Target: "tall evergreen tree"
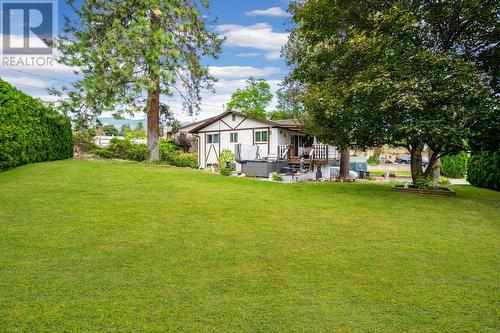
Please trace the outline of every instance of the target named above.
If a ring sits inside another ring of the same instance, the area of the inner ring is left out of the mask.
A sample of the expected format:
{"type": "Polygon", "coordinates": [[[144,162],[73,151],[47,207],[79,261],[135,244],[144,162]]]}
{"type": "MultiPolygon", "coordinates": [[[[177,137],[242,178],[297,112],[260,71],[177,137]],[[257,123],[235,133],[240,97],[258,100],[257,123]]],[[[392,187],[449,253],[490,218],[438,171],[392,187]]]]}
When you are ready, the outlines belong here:
{"type": "Polygon", "coordinates": [[[66,111],[74,113],[77,119],[91,119],[105,111],[110,111],[118,116],[125,110],[131,112],[144,111],[147,115],[148,146],[151,161],[159,158],[159,149],[160,95],[178,94],[182,99],[184,106],[188,113],[198,112],[201,89],[213,89],[213,79],[209,74],[208,69],[202,65],[201,58],[205,56],[215,57],[219,54],[221,41],[214,32],[209,32],[200,8],[209,6],[208,0],[177,0],[173,1],[155,0],[89,0],[81,1],[67,0],[77,15],[76,21],[66,16],[64,33],[54,44],[61,53],[60,63],[76,67],[83,77],[71,87],[54,93],[61,95],[67,94],[68,98],[62,99],[61,108],[66,111]]]}

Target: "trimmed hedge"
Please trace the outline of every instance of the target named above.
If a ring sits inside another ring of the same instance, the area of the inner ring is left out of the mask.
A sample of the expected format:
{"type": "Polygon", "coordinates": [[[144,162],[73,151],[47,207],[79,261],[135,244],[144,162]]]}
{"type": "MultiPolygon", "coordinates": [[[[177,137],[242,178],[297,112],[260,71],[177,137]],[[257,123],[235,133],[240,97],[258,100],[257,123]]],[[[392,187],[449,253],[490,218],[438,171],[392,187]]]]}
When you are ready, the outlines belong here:
{"type": "Polygon", "coordinates": [[[69,119],[63,116],[50,107],[46,106],[40,101],[29,96],[16,89],[6,82],[0,79],[0,172],[23,164],[64,159],[73,157],[73,141],[71,123],[69,119]]]}
{"type": "Polygon", "coordinates": [[[443,176],[450,178],[464,178],[467,173],[467,167],[469,156],[464,152],[460,152],[459,154],[451,156],[445,156],[441,158],[441,169],[440,171],[443,176]]]}
{"type": "Polygon", "coordinates": [[[487,188],[495,190],[500,190],[500,151],[495,152],[479,152],[472,155],[469,160],[467,179],[472,185],[479,187],[487,188]]]}

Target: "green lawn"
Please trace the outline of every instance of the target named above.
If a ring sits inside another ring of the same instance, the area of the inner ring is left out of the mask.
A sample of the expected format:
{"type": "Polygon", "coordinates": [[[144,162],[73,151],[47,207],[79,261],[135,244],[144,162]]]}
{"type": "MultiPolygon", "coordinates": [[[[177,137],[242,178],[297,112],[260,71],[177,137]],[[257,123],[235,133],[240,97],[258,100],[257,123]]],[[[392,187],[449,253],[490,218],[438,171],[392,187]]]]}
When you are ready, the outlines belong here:
{"type": "Polygon", "coordinates": [[[389,185],[315,183],[291,185],[212,175],[195,170],[148,166],[126,162],[68,160],[23,166],[0,174],[0,331],[37,332],[158,331],[253,331],[268,332],[287,331],[494,332],[500,330],[500,193],[471,187],[455,187],[457,198],[427,197],[391,192],[389,185]]]}
{"type": "Polygon", "coordinates": [[[411,172],[409,171],[393,171],[375,170],[369,170],[370,174],[370,176],[376,177],[377,176],[382,176],[388,173],[394,174],[399,177],[411,177],[411,172]]]}

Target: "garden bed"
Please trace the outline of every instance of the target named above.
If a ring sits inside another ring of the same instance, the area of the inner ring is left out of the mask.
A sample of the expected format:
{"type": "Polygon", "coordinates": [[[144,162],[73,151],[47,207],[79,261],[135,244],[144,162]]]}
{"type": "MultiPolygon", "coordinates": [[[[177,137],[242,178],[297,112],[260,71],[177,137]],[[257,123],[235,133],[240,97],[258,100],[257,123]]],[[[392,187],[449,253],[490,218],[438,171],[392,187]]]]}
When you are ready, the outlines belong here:
{"type": "Polygon", "coordinates": [[[406,187],[403,185],[396,185],[392,187],[393,192],[394,191],[409,193],[413,193],[423,195],[449,196],[454,196],[457,194],[451,189],[446,187],[428,188],[420,188],[413,185],[408,185],[410,186],[406,187]]]}

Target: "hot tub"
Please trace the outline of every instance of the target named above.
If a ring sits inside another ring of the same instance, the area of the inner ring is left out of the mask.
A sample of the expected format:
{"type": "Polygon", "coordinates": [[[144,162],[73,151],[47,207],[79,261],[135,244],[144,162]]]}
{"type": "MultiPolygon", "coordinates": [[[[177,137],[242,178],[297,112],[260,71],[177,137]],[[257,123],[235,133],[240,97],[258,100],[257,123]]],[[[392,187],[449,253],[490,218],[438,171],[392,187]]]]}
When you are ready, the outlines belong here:
{"type": "Polygon", "coordinates": [[[288,162],[281,160],[276,161],[266,160],[251,160],[247,161],[241,161],[241,172],[254,177],[268,178],[270,173],[277,172],[281,172],[281,168],[288,166],[288,162]]]}

